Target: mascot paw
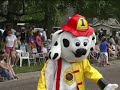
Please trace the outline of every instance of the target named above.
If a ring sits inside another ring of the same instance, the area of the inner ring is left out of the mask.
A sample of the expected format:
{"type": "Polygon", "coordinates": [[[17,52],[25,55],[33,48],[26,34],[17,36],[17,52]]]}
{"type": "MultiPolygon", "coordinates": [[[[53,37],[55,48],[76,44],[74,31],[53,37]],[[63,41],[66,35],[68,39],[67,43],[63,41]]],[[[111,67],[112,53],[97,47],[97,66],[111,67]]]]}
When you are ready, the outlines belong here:
{"type": "Polygon", "coordinates": [[[117,90],[115,89],[119,86],[116,84],[109,84],[103,89],[106,90],[117,90]]]}

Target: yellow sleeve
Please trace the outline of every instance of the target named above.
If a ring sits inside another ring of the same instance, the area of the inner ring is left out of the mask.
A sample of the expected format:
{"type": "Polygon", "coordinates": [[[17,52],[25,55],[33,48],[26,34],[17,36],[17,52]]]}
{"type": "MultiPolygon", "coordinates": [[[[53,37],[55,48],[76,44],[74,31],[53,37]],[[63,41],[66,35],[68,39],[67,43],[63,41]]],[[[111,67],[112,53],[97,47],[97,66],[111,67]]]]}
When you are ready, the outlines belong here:
{"type": "Polygon", "coordinates": [[[46,84],[45,71],[47,66],[46,62],[41,72],[38,84],[37,89],[38,90],[46,90],[46,84]]]}
{"type": "Polygon", "coordinates": [[[103,78],[103,77],[96,69],[91,66],[88,60],[89,59],[87,59],[83,61],[84,72],[86,77],[92,80],[97,83],[99,79],[103,78]]]}

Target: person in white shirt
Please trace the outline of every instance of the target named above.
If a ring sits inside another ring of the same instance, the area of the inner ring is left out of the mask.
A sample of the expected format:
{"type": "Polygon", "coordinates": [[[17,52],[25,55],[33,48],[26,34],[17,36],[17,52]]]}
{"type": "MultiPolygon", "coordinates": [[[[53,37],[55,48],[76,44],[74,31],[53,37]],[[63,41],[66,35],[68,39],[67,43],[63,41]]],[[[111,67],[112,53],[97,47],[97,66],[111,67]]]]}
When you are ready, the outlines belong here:
{"type": "MultiPolygon", "coordinates": [[[[5,49],[6,53],[9,54],[9,55],[11,58],[12,59],[11,64],[14,65],[15,61],[15,60],[19,59],[19,57],[16,53],[15,47],[17,39],[15,35],[13,35],[11,30],[9,30],[8,33],[7,38],[6,36],[5,49]]],[[[9,63],[8,61],[7,63],[9,63]]]]}
{"type": "Polygon", "coordinates": [[[113,44],[114,45],[116,45],[116,43],[113,37],[114,36],[110,36],[110,38],[109,42],[113,44]]]}
{"type": "Polygon", "coordinates": [[[115,56],[116,54],[116,48],[110,41],[110,45],[108,50],[109,52],[110,57],[111,56],[115,56]]]}
{"type": "Polygon", "coordinates": [[[44,38],[44,41],[48,40],[47,39],[46,31],[43,31],[42,34],[44,38]]]}

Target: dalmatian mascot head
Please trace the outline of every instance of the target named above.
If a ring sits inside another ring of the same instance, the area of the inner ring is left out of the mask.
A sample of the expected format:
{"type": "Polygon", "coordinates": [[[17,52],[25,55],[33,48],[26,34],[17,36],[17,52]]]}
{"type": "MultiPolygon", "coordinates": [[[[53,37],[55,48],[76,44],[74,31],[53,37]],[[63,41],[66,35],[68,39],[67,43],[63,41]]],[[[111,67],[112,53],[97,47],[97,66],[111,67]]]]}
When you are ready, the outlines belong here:
{"type": "Polygon", "coordinates": [[[91,49],[92,50],[94,48],[96,41],[95,32],[94,34],[94,29],[92,27],[88,26],[88,23],[86,19],[82,16],[78,14],[75,15],[71,18],[69,20],[67,24],[61,27],[61,30],[58,31],[53,34],[52,41],[52,45],[51,49],[49,53],[49,56],[51,60],[59,60],[57,59],[61,58],[67,61],[68,62],[78,62],[84,60],[88,55],[91,49]]]}

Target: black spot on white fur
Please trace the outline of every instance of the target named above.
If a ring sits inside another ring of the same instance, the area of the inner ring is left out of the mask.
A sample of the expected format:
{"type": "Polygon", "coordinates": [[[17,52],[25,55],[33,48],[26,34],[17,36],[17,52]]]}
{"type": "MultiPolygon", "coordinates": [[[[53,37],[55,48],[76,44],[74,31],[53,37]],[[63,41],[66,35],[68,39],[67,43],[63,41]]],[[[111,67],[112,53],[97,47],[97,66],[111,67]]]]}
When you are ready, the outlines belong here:
{"type": "Polygon", "coordinates": [[[62,31],[57,34],[59,35],[65,31],[62,31]]]}
{"type": "Polygon", "coordinates": [[[53,60],[57,58],[58,57],[58,53],[55,53],[53,57],[53,60]]]}
{"type": "Polygon", "coordinates": [[[55,46],[59,45],[58,44],[57,40],[54,45],[55,46]]]}
{"type": "Polygon", "coordinates": [[[70,42],[68,41],[70,40],[64,39],[63,38],[63,43],[64,47],[69,47],[70,42]]]}
{"type": "Polygon", "coordinates": [[[96,38],[93,36],[92,39],[93,40],[96,38]]]}
{"type": "Polygon", "coordinates": [[[51,51],[49,54],[49,58],[51,59],[51,51]]]}

